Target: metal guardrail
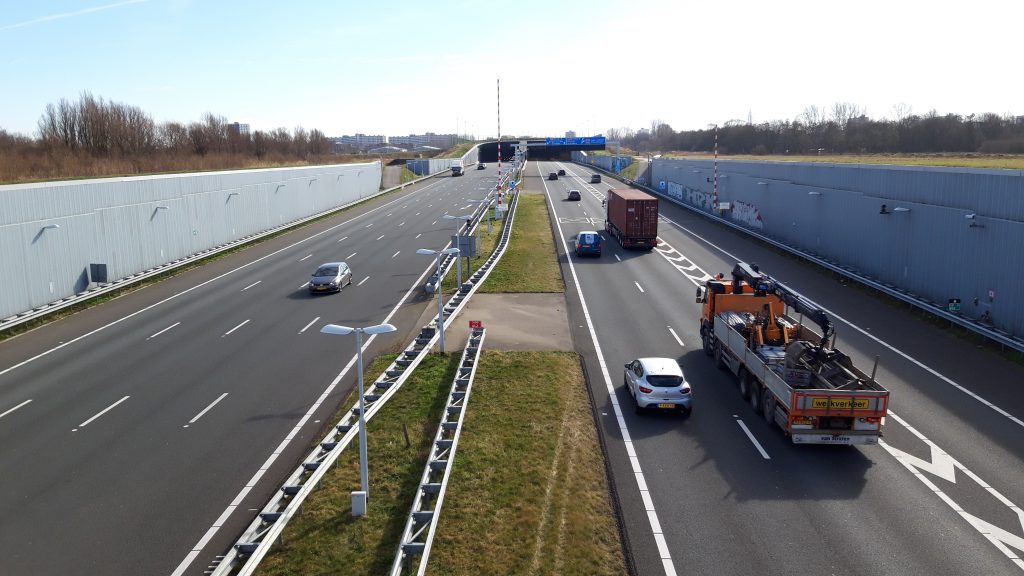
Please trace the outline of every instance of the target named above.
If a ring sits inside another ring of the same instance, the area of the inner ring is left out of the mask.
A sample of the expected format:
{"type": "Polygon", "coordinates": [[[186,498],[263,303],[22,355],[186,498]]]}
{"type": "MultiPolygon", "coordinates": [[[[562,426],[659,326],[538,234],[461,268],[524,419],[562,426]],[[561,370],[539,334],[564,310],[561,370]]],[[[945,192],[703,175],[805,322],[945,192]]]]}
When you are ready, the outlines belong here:
{"type": "MultiPolygon", "coordinates": [[[[442,259],[440,270],[440,277],[436,272],[430,275],[427,281],[424,285],[424,290],[428,293],[433,293],[436,289],[437,282],[443,281],[452,268],[457,256],[453,255],[445,255],[442,259]]],[[[467,222],[458,228],[457,234],[462,235],[472,235],[476,230],[478,226],[482,225],[483,216],[490,207],[490,204],[481,204],[472,212],[473,220],[467,222]]],[[[512,172],[507,172],[502,177],[487,194],[486,198],[491,199],[496,192],[511,178],[512,172]]]]}
{"type": "Polygon", "coordinates": [[[345,209],[384,194],[403,189],[408,186],[434,177],[445,171],[441,171],[378,192],[343,205],[260,232],[249,235],[148,269],[144,271],[131,274],[108,283],[103,283],[71,296],[66,297],[5,318],[0,319],[0,332],[39,318],[144,280],[237,247],[326,216],[345,209]]]}
{"type": "MultiPolygon", "coordinates": [[[[212,572],[212,576],[225,576],[231,574],[251,576],[271,547],[280,537],[288,521],[301,512],[302,503],[316,488],[330,467],[358,434],[358,421],[359,403],[358,398],[343,417],[290,475],[212,572]]],[[[436,328],[438,318],[435,314],[432,320],[368,389],[364,396],[364,421],[370,421],[387,401],[397,392],[433,346],[440,335],[436,328]]],[[[518,197],[517,193],[512,195],[505,226],[498,244],[491,255],[455,293],[444,307],[445,328],[451,323],[477,288],[486,278],[504,253],[509,241],[518,197]]]]}
{"type": "Polygon", "coordinates": [[[390,574],[396,576],[412,573],[414,557],[419,556],[418,568],[414,572],[419,576],[423,576],[428,565],[430,552],[454,461],[465,415],[486,333],[484,328],[476,328],[471,331],[457,369],[448,397],[416,495],[400,541],[390,574]]]}
{"type": "MultiPolygon", "coordinates": [[[[809,261],[817,265],[874,289],[980,335],[1006,347],[1024,354],[1024,339],[1002,330],[988,327],[975,320],[951,313],[941,306],[916,294],[863,273],[856,269],[820,255],[805,250],[797,246],[756,232],[725,219],[675,199],[652,187],[630,180],[622,180],[630,185],[642,189],[698,214],[809,261]]],[[[584,163],[574,162],[583,166],[603,172],[617,178],[618,176],[599,167],[584,163]]]]}

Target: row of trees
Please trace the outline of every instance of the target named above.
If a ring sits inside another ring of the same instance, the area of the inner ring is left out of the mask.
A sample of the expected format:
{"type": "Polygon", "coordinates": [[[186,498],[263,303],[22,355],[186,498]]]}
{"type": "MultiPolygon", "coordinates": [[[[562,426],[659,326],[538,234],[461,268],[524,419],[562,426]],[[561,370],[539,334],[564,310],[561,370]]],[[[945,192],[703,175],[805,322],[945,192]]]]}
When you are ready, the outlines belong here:
{"type": "MultiPolygon", "coordinates": [[[[988,113],[965,116],[955,114],[939,115],[934,111],[918,116],[906,105],[895,106],[893,119],[870,119],[861,108],[850,103],[835,103],[830,111],[811,105],[796,119],[753,124],[749,121],[731,120],[718,128],[719,149],[722,154],[804,154],[822,151],[829,153],[936,153],[941,152],[1024,153],[1024,117],[988,113]]],[[[654,120],[649,128],[636,131],[628,128],[610,129],[607,134],[609,140],[618,140],[626,147],[639,151],[711,151],[714,146],[715,126],[700,130],[675,131],[664,121],[654,120]]]]}
{"type": "Polygon", "coordinates": [[[181,155],[238,154],[262,158],[269,155],[303,158],[325,154],[330,151],[330,143],[324,133],[316,129],[308,131],[299,126],[291,132],[283,128],[250,133],[240,130],[223,116],[207,113],[198,121],[187,124],[176,122],[157,123],[139,107],[104,100],[86,92],[75,102],[62,99],[56,104],[48,104],[38,123],[38,145],[47,150],[60,149],[102,157],[109,156],[126,157],[164,152],[181,155]]]}

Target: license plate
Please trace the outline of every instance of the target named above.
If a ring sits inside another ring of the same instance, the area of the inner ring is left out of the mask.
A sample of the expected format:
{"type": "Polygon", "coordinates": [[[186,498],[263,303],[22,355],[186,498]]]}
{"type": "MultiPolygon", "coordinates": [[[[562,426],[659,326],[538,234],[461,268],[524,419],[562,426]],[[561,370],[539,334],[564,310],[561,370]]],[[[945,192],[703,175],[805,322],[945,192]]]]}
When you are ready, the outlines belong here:
{"type": "Polygon", "coordinates": [[[319,286],[318,285],[317,290],[322,291],[326,290],[326,287],[324,286],[319,286]]]}
{"type": "Polygon", "coordinates": [[[671,403],[659,403],[657,406],[662,409],[673,409],[677,406],[676,405],[671,403]]]}

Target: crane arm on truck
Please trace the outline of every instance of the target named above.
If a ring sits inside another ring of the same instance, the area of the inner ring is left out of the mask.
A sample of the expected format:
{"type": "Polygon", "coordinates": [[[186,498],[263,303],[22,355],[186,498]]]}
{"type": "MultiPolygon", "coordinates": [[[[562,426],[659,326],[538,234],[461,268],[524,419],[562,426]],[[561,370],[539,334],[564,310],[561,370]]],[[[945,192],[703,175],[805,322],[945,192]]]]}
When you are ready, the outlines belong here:
{"type": "Polygon", "coordinates": [[[815,322],[822,330],[822,347],[827,349],[831,344],[834,333],[834,327],[829,318],[821,308],[807,298],[783,285],[764,273],[760,272],[756,264],[749,264],[742,262],[736,264],[732,272],[734,291],[741,290],[740,281],[744,281],[754,289],[756,295],[773,294],[779,297],[786,305],[815,322]]]}

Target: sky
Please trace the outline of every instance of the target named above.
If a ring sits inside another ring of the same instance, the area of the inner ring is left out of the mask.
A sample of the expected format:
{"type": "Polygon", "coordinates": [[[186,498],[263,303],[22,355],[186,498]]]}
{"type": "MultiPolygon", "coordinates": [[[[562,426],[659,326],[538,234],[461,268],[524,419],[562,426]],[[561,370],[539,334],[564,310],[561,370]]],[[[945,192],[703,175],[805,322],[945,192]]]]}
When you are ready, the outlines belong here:
{"type": "Polygon", "coordinates": [[[84,93],[139,107],[158,121],[192,122],[208,111],[251,126],[251,130],[318,128],[330,136],[353,134],[463,133],[481,137],[498,135],[497,82],[500,78],[500,128],[502,135],[558,136],[571,129],[579,135],[600,134],[611,128],[643,128],[658,119],[681,131],[738,120],[759,122],[797,118],[810,105],[828,109],[836,102],[854,103],[874,118],[893,118],[896,105],[904,104],[914,112],[1024,114],[1024,75],[1019,70],[1024,2],[1017,0],[755,1],[625,0],[407,1],[279,0],[0,0],[0,128],[31,136],[46,105],[84,93]]]}

